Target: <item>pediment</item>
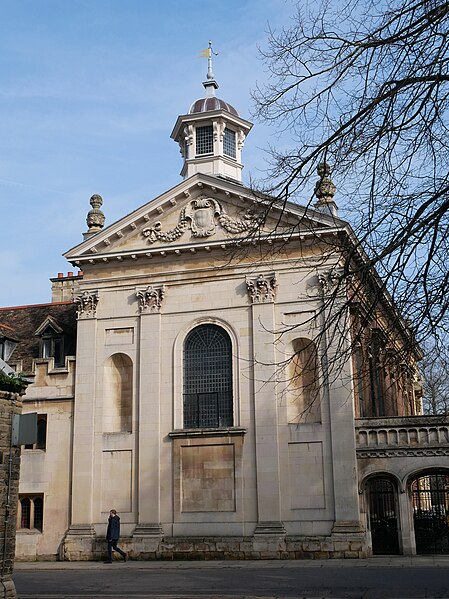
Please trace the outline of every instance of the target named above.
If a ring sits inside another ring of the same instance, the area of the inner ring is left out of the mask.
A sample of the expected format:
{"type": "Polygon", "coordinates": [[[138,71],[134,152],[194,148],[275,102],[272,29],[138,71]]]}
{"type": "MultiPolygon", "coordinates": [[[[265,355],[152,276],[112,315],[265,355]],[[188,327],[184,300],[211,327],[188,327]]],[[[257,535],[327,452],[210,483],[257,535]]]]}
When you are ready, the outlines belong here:
{"type": "Polygon", "coordinates": [[[292,204],[282,211],[272,199],[258,195],[241,185],[211,176],[198,174],[181,183],[105,229],[97,233],[66,253],[65,257],[74,264],[80,264],[87,259],[93,260],[102,259],[106,261],[108,257],[148,255],[154,252],[172,251],[210,244],[227,244],[256,235],[259,240],[262,236],[279,235],[289,232],[300,219],[303,231],[334,226],[336,220],[320,214],[309,215],[304,208],[292,204]]]}
{"type": "Polygon", "coordinates": [[[45,334],[59,334],[63,333],[63,330],[52,316],[47,316],[41,324],[35,331],[35,336],[41,336],[45,334]]]}

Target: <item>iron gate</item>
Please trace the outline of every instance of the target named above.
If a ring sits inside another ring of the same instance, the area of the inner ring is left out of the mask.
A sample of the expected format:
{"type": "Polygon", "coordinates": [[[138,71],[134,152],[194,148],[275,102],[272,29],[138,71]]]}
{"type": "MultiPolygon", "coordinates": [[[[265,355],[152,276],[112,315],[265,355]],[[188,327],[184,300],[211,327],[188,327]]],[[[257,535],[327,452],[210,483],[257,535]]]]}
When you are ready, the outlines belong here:
{"type": "Polygon", "coordinates": [[[438,473],[422,476],[414,481],[411,485],[414,516],[415,537],[417,553],[424,554],[430,554],[435,553],[442,554],[449,554],[449,475],[438,473]]]}
{"type": "Polygon", "coordinates": [[[390,555],[399,553],[398,527],[396,494],[394,484],[390,479],[378,477],[370,480],[368,485],[370,526],[371,531],[373,554],[379,554],[390,555]]]}

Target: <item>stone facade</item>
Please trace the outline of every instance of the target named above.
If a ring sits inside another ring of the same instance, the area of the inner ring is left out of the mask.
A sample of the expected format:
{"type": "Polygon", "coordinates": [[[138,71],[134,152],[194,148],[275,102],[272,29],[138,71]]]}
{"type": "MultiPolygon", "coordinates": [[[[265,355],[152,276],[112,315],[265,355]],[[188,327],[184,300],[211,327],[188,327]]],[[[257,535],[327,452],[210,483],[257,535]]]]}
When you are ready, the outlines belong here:
{"type": "MultiPolygon", "coordinates": [[[[376,308],[370,307],[370,294],[377,283],[375,272],[356,297],[357,281],[347,282],[340,275],[343,248],[353,240],[349,224],[338,218],[328,166],[320,167],[316,208],[278,202],[241,185],[242,141],[251,128],[230,105],[214,97],[215,81],[209,80],[206,101],[194,103],[189,113],[178,118],[172,137],[181,145],[185,180],[108,227],[90,215],[84,241],[64,254],[83,275],[52,279],[55,305],[26,329],[36,351],[27,364],[34,381],[26,393],[24,411],[37,411],[46,423],[46,444],[24,449],[20,498],[43,507],[43,518],[26,521],[17,534],[17,554],[20,559],[90,560],[106,556],[105,533],[109,509],[116,509],[121,516],[122,545],[133,559],[225,558],[268,558],[277,559],[367,557],[375,544],[372,480],[394,475],[407,487],[400,508],[401,552],[415,553],[410,483],[417,473],[444,469],[439,453],[446,444],[447,427],[429,427],[423,437],[424,422],[413,429],[420,406],[414,363],[416,352],[398,365],[392,362],[411,337],[383,290],[376,288],[376,308]],[[57,360],[55,340],[69,334],[76,321],[76,351],[57,360]],[[409,443],[417,450],[437,452],[415,470],[408,461],[409,443]],[[390,424],[372,421],[375,416],[400,418],[390,424]],[[40,352],[52,348],[55,354],[42,356],[40,352]]],[[[8,327],[22,322],[16,313],[0,311],[0,322],[8,327]]],[[[398,483],[390,496],[393,513],[397,501],[398,483]]],[[[19,341],[17,355],[27,354],[19,341]]]]}
{"type": "Polygon", "coordinates": [[[14,414],[21,414],[22,402],[18,394],[0,391],[0,478],[1,482],[0,489],[0,552],[1,559],[0,590],[0,599],[16,599],[15,587],[12,576],[14,562],[17,509],[20,471],[20,448],[12,447],[11,441],[12,429],[12,418],[14,414]]]}

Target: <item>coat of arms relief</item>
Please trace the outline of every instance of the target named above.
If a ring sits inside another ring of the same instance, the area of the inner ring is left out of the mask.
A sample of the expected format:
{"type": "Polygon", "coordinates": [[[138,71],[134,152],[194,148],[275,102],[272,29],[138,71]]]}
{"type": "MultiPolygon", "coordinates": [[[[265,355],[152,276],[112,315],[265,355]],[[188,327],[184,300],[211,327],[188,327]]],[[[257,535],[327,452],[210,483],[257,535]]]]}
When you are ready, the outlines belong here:
{"type": "Polygon", "coordinates": [[[181,237],[186,230],[190,229],[193,237],[200,238],[209,237],[215,234],[218,225],[227,232],[232,234],[236,234],[244,232],[250,232],[258,228],[262,221],[261,217],[248,210],[242,218],[236,218],[229,215],[221,206],[218,201],[211,198],[201,197],[190,201],[181,211],[178,222],[175,228],[168,231],[162,231],[162,225],[160,221],[156,222],[153,226],[145,228],[142,232],[143,236],[147,238],[150,244],[159,241],[172,242],[181,237]]]}

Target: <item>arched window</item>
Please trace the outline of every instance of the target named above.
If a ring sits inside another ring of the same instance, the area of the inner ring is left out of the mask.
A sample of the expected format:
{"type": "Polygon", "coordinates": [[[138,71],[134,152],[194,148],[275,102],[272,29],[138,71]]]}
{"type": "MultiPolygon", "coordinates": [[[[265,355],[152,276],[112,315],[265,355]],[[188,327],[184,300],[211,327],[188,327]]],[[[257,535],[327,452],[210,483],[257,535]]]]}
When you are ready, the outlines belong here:
{"type": "Polygon", "coordinates": [[[197,327],[188,334],[184,344],[183,408],[184,416],[184,428],[199,428],[232,426],[233,422],[232,363],[232,349],[230,337],[225,330],[218,326],[211,324],[205,324],[197,327]]]}
{"type": "Polygon", "coordinates": [[[313,340],[306,338],[298,338],[293,341],[293,355],[290,366],[290,374],[288,382],[288,394],[289,398],[288,407],[288,421],[291,423],[316,423],[321,421],[321,411],[318,374],[318,356],[316,346],[313,340]]]}

